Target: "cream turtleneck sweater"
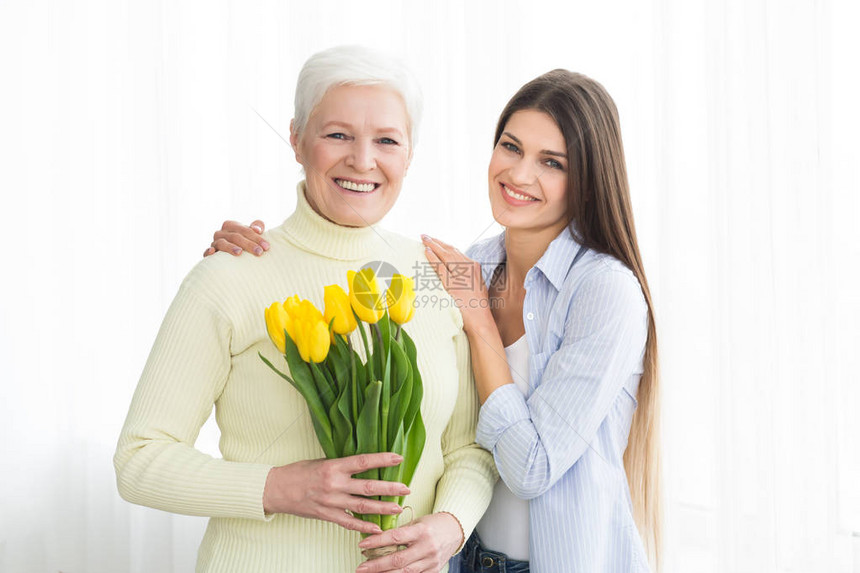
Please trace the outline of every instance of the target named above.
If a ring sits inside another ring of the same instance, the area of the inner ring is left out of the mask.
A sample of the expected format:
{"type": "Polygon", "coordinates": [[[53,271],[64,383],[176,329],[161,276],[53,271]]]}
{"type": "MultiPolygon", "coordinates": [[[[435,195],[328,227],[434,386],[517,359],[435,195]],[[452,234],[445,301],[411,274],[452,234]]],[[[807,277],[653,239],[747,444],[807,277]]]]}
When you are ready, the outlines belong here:
{"type": "Polygon", "coordinates": [[[362,560],[357,544],[361,536],[331,523],[284,514],[265,516],[261,500],[269,469],[301,460],[323,458],[303,399],[290,385],[272,372],[257,356],[258,351],[285,370],[287,365],[267,337],[263,311],[272,302],[296,294],[323,308],[323,285],[337,283],[346,287],[346,273],[372,261],[386,261],[408,277],[422,268],[417,294],[428,287],[447,307],[420,305],[406,329],[416,342],[425,390],[421,411],[428,431],[425,450],[404,505],[413,507],[415,517],[446,510],[458,518],[468,536],[488,505],[496,475],[491,455],[474,444],[478,405],[471,374],[468,342],[462,330],[462,318],[431,272],[423,271],[426,261],[422,244],[375,227],[345,228],[326,221],[309,207],[300,183],[297,209],[281,226],[265,233],[271,248],[264,257],[235,257],[220,253],[202,260],[186,277],[166,315],[134,395],[114,459],[119,493],[128,501],[171,512],[211,517],[198,554],[197,572],[352,572],[362,560]],[[223,459],[214,458],[193,448],[200,429],[214,406],[221,434],[220,447],[223,459]]]}

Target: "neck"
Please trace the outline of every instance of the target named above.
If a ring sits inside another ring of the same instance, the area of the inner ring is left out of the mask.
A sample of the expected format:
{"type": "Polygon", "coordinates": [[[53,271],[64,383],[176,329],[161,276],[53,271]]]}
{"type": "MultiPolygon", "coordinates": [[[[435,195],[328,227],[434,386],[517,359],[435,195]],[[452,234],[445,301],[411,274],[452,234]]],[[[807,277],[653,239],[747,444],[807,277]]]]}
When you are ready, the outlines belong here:
{"type": "Polygon", "coordinates": [[[338,260],[360,260],[375,256],[383,248],[392,244],[392,240],[387,232],[377,226],[355,227],[348,227],[336,224],[318,214],[308,202],[305,193],[305,181],[298,184],[298,194],[295,212],[288,218],[280,228],[287,236],[291,242],[307,251],[338,260]]]}
{"type": "Polygon", "coordinates": [[[516,229],[506,228],[505,233],[506,269],[508,284],[520,286],[524,284],[527,273],[541,258],[551,243],[568,224],[563,224],[539,230],[527,229],[516,229]]]}

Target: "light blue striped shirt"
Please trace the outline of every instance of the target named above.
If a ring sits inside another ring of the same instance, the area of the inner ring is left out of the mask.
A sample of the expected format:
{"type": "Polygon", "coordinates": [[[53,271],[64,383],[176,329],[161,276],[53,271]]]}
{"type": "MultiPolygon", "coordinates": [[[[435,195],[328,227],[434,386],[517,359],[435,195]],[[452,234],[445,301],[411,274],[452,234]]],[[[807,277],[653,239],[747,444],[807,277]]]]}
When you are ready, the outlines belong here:
{"type": "MultiPolygon", "coordinates": [[[[636,403],[636,393],[641,376],[648,323],[647,306],[639,284],[633,273],[614,257],[587,250],[573,263],[581,248],[566,228],[549,246],[543,256],[526,275],[523,317],[530,354],[528,373],[520,373],[530,381],[527,397],[511,383],[495,390],[481,407],[476,442],[492,452],[501,477],[516,496],[530,500],[530,564],[532,573],[649,572],[646,554],[632,516],[632,505],[622,460],[636,403]]],[[[481,263],[486,283],[505,256],[504,233],[471,246],[466,255],[481,263]]]]}

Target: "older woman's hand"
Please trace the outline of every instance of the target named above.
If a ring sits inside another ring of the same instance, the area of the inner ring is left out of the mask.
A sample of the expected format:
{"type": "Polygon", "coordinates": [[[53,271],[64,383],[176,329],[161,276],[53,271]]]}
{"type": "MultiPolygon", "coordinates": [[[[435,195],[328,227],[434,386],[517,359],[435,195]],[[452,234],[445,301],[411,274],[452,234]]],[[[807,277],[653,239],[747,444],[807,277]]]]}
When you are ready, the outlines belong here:
{"type": "Polygon", "coordinates": [[[214,233],[212,245],[203,253],[204,258],[218,251],[228,252],[236,256],[245,251],[259,256],[269,249],[269,244],[261,236],[266,226],[261,220],[255,220],[249,227],[234,221],[225,221],[220,229],[214,233]]]}
{"type": "Polygon", "coordinates": [[[348,529],[370,534],[381,532],[379,526],[353,517],[346,510],[359,514],[381,514],[392,515],[402,513],[402,508],[394,503],[369,499],[361,496],[396,496],[407,495],[411,492],[406,485],[396,482],[356,479],[351,476],[369,469],[394,466],[402,462],[403,457],[392,453],[376,453],[359,455],[329,460],[308,460],[274,468],[269,472],[264,491],[263,507],[267,514],[286,513],[329,521],[348,529]]]}
{"type": "Polygon", "coordinates": [[[459,522],[451,513],[441,512],[424,516],[407,525],[368,537],[359,543],[359,548],[368,549],[396,545],[406,545],[405,549],[363,563],[356,569],[357,573],[405,572],[412,573],[436,573],[442,569],[463,542],[463,531],[459,522]]]}

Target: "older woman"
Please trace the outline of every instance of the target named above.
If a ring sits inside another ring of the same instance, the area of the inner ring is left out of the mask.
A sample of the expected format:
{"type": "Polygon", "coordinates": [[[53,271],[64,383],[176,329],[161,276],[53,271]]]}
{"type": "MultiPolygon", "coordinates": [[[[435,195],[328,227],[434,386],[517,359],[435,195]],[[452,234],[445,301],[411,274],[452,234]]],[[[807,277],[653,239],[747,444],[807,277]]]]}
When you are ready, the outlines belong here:
{"type": "MultiPolygon", "coordinates": [[[[188,273],[166,315],[133,398],[115,455],[118,489],[126,500],[172,512],[211,517],[198,556],[197,571],[349,571],[361,563],[358,532],[375,533],[377,527],[352,517],[348,512],[395,514],[403,510],[395,504],[369,500],[361,495],[399,495],[409,491],[404,485],[351,478],[364,469],[396,465],[400,460],[393,453],[324,460],[302,397],[268,369],[258,357],[258,351],[277,361],[276,351],[268,340],[261,312],[272,302],[296,292],[321,306],[322,285],[343,282],[347,271],[380,260],[406,271],[425,259],[423,245],[373,226],[391,209],[399,194],[410,160],[421,107],[420,95],[410,75],[397,63],[365,49],[343,46],[311,56],[300,73],[290,139],[297,160],[303,167],[307,179],[299,184],[296,210],[283,224],[264,235],[270,256],[259,258],[208,257],[188,273]],[[195,449],[193,443],[215,404],[223,459],[215,459],[195,449]]],[[[396,567],[438,572],[462,545],[487,507],[496,477],[491,455],[474,444],[478,403],[471,376],[468,344],[460,314],[451,303],[447,308],[422,308],[408,326],[417,345],[425,390],[422,412],[427,429],[426,447],[406,501],[416,519],[395,531],[395,538],[407,548],[397,553],[396,567]]]]}

